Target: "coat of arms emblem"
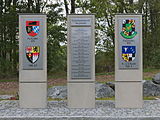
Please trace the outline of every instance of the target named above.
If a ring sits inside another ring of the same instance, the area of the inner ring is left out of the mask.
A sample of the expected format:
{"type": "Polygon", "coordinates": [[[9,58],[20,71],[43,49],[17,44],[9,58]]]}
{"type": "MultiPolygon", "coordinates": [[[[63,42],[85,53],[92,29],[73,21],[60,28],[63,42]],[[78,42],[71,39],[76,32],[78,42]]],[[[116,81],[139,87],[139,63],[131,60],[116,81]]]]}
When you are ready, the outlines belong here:
{"type": "Polygon", "coordinates": [[[39,58],[40,52],[40,47],[38,46],[28,46],[30,47],[26,47],[26,56],[29,62],[33,63],[32,64],[36,62],[39,58]]]}
{"type": "Polygon", "coordinates": [[[122,46],[122,59],[127,62],[132,61],[135,59],[136,55],[136,46],[122,46]]]}
{"type": "Polygon", "coordinates": [[[120,33],[123,37],[127,39],[131,39],[135,37],[137,34],[137,32],[135,30],[135,20],[131,19],[129,20],[123,20],[122,28],[122,32],[120,33]]]}
{"type": "Polygon", "coordinates": [[[40,21],[26,21],[26,30],[28,35],[33,37],[37,35],[38,35],[40,27],[39,28],[40,24],[40,21]]]}

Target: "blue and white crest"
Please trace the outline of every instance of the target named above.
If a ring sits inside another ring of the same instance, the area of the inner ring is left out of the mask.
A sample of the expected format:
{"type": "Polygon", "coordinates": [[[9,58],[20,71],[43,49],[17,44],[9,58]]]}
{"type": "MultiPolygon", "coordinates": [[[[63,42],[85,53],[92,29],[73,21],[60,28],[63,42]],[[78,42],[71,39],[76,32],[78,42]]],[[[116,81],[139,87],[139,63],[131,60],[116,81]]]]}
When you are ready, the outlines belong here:
{"type": "Polygon", "coordinates": [[[127,62],[132,61],[136,58],[136,46],[122,46],[122,56],[123,60],[127,62]]]}

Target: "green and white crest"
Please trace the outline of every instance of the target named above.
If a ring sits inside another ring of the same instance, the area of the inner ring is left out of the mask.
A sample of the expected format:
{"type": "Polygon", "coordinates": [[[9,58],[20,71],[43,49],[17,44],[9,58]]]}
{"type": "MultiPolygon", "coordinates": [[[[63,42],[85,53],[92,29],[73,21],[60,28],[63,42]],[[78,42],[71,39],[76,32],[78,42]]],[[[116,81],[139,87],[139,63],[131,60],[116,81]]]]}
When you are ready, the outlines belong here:
{"type": "Polygon", "coordinates": [[[135,30],[135,20],[131,19],[130,20],[126,19],[128,20],[123,20],[122,28],[122,32],[120,33],[123,37],[127,39],[131,39],[135,37],[137,34],[137,32],[135,30]]]}

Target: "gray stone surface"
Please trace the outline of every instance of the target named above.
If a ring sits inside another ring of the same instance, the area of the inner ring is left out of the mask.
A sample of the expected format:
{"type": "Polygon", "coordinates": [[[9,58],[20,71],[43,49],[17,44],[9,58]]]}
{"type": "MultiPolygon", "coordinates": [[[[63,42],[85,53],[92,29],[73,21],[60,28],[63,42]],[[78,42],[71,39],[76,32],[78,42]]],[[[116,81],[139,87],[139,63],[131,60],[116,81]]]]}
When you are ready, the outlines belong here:
{"type": "Polygon", "coordinates": [[[96,98],[100,98],[113,97],[115,93],[113,89],[107,85],[105,84],[100,83],[96,83],[96,98]]]}
{"type": "Polygon", "coordinates": [[[18,101],[11,100],[6,100],[4,101],[0,101],[0,120],[48,120],[159,120],[160,118],[160,100],[148,101],[144,101],[144,104],[142,109],[126,109],[120,108],[116,109],[115,106],[115,102],[113,101],[96,101],[96,108],[92,109],[69,109],[67,106],[67,101],[49,101],[48,104],[47,108],[43,109],[23,109],[19,108],[18,101]]]}
{"type": "Polygon", "coordinates": [[[154,118],[150,117],[146,117],[142,118],[144,117],[138,118],[132,118],[134,117],[128,118],[114,118],[100,117],[73,117],[69,118],[63,117],[54,117],[56,118],[48,117],[36,117],[32,118],[24,117],[15,117],[14,119],[12,118],[1,118],[1,120],[159,120],[159,117],[152,117],[154,118]]]}
{"type": "Polygon", "coordinates": [[[107,85],[115,91],[115,82],[106,82],[106,86],[107,85]]]}
{"type": "MultiPolygon", "coordinates": [[[[50,88],[48,88],[48,97],[51,98],[56,99],[54,98],[62,99],[66,99],[67,97],[67,87],[65,86],[54,86],[50,88]]],[[[99,98],[112,97],[114,96],[114,90],[112,88],[105,84],[100,83],[96,83],[96,98],[99,98]]]]}
{"type": "Polygon", "coordinates": [[[160,86],[160,73],[157,73],[152,79],[152,80],[155,84],[159,84],[160,86]]]}
{"type": "Polygon", "coordinates": [[[146,96],[160,96],[160,85],[158,85],[154,83],[153,82],[148,80],[149,81],[144,81],[143,86],[143,95],[146,96]]]}
{"type": "Polygon", "coordinates": [[[50,88],[48,88],[48,97],[55,99],[54,98],[62,99],[66,99],[67,97],[67,87],[65,86],[54,86],[50,88]]]}

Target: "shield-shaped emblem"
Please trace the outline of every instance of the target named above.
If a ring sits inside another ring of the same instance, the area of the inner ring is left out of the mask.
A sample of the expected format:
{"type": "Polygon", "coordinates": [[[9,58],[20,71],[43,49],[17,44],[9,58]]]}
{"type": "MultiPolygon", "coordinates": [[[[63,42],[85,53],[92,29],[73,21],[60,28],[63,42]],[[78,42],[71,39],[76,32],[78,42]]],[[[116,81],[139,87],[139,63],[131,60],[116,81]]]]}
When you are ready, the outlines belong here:
{"type": "Polygon", "coordinates": [[[40,52],[40,47],[38,46],[28,46],[30,47],[26,47],[26,56],[29,62],[33,63],[32,64],[36,62],[39,58],[40,52]]]}
{"type": "Polygon", "coordinates": [[[37,35],[38,35],[40,27],[40,21],[26,21],[26,30],[28,35],[33,37],[37,35]]]}
{"type": "Polygon", "coordinates": [[[136,46],[122,46],[122,59],[127,62],[132,61],[135,59],[136,55],[136,46]]]}
{"type": "Polygon", "coordinates": [[[135,20],[131,19],[129,20],[123,20],[122,28],[122,32],[120,33],[123,37],[127,39],[131,39],[135,37],[137,34],[137,32],[135,30],[135,20]]]}

